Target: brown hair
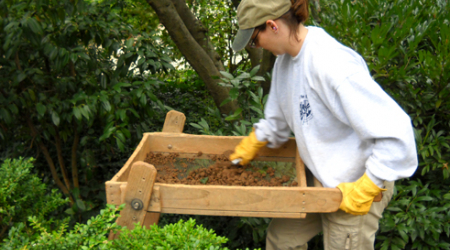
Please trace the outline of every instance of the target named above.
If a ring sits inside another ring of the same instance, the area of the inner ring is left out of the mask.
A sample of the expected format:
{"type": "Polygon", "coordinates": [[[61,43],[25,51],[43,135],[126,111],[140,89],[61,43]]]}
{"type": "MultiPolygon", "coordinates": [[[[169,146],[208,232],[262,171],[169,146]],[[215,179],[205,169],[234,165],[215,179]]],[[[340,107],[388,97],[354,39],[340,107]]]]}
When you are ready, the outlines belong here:
{"type": "MultiPolygon", "coordinates": [[[[290,30],[290,36],[296,35],[298,32],[298,27],[300,23],[303,23],[308,19],[309,15],[308,4],[308,0],[291,0],[291,5],[292,3],[290,10],[285,14],[280,17],[280,19],[283,19],[288,26],[290,30]]],[[[298,38],[296,37],[296,38],[298,42],[298,38]]]]}
{"type": "MultiPolygon", "coordinates": [[[[298,27],[300,23],[303,23],[308,19],[309,15],[308,4],[308,0],[291,0],[291,6],[289,11],[277,19],[283,19],[288,26],[290,31],[290,36],[295,36],[298,32],[298,27]]],[[[254,28],[256,29],[254,30],[259,30],[264,31],[266,27],[266,23],[264,23],[254,28]]],[[[298,42],[298,38],[296,37],[296,38],[298,42]]]]}

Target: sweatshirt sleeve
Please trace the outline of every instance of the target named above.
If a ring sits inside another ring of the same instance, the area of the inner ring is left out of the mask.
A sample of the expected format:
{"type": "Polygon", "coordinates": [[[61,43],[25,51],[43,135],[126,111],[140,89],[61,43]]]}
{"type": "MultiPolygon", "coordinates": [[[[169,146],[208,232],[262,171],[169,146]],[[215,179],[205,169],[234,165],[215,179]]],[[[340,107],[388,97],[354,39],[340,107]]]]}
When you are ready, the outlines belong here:
{"type": "Polygon", "coordinates": [[[255,132],[256,136],[259,141],[268,141],[267,147],[272,148],[277,148],[284,144],[289,138],[291,131],[287,123],[283,113],[279,105],[277,98],[276,91],[276,87],[273,79],[276,79],[276,69],[274,69],[272,77],[272,86],[269,95],[267,103],[266,103],[264,112],[265,118],[254,124],[255,132]]]}
{"type": "Polygon", "coordinates": [[[371,77],[367,71],[361,71],[348,77],[336,87],[334,104],[336,115],[341,116],[340,119],[353,128],[361,139],[367,141],[372,141],[374,146],[371,155],[366,162],[366,172],[371,179],[378,185],[384,180],[392,181],[412,176],[418,165],[416,149],[413,128],[410,118],[402,109],[371,77]]]}

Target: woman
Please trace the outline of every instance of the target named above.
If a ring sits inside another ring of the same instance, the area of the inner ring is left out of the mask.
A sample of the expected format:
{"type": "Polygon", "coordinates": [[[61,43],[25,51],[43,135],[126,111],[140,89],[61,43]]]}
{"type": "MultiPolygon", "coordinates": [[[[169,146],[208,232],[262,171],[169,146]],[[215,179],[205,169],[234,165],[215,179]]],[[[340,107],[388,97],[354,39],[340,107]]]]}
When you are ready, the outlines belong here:
{"type": "Polygon", "coordinates": [[[274,53],[277,57],[273,70],[271,88],[265,110],[265,118],[254,124],[254,130],[236,148],[229,160],[240,160],[240,164],[245,164],[254,158],[258,150],[263,146],[278,147],[288,140],[289,135],[294,132],[300,155],[310,171],[325,187],[337,187],[342,191],[343,199],[338,212],[326,214],[308,214],[305,219],[273,219],[268,228],[266,243],[268,249],[307,249],[307,242],[323,230],[325,249],[373,249],[379,219],[392,196],[394,181],[403,178],[410,177],[415,171],[418,165],[413,131],[409,116],[381,88],[372,78],[365,62],[361,56],[351,49],[341,44],[319,27],[307,27],[302,24],[308,19],[308,5],[306,0],[243,0],[239,5],[237,15],[240,29],[233,43],[233,49],[239,51],[248,45],[252,47],[261,47],[274,53]],[[382,191],[384,195],[382,201],[373,204],[373,200],[382,191]]]}

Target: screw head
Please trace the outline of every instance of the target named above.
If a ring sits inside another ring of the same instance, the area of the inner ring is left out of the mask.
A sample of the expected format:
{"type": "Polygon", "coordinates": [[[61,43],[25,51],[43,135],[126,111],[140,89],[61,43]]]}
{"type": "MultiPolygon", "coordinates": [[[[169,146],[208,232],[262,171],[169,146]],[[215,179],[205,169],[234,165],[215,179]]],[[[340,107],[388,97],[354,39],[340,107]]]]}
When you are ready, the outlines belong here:
{"type": "Polygon", "coordinates": [[[143,206],[143,202],[139,199],[133,199],[131,202],[131,207],[135,210],[142,210],[143,206]]]}

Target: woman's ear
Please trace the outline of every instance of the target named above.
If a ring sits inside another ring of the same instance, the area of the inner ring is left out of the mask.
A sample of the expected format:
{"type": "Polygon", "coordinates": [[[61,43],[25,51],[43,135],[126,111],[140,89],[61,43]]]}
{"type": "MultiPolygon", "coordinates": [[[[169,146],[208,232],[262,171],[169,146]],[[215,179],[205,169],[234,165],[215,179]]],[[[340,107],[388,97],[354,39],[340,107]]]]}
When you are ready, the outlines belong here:
{"type": "Polygon", "coordinates": [[[272,20],[267,20],[266,22],[266,26],[270,28],[268,29],[270,29],[276,33],[278,32],[278,26],[276,22],[272,20]]]}

